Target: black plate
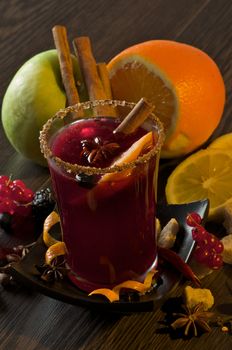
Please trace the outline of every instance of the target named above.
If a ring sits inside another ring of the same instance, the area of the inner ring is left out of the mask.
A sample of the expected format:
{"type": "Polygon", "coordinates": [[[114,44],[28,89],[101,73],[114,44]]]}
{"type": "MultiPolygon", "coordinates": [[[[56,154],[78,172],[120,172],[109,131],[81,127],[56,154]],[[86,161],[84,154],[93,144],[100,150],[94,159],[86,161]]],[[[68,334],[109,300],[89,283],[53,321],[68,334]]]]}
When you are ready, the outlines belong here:
{"type": "MultiPolygon", "coordinates": [[[[50,284],[42,281],[38,276],[38,272],[34,266],[43,264],[46,247],[40,237],[36,244],[24,258],[20,262],[16,263],[12,266],[12,274],[16,280],[34,288],[43,294],[68,303],[84,306],[101,310],[120,313],[141,312],[150,311],[159,306],[161,301],[168,296],[171,291],[177,286],[181,278],[180,274],[169,265],[159,265],[160,276],[156,287],[150,292],[145,295],[138,297],[138,295],[132,294],[130,300],[124,299],[117,302],[111,303],[103,297],[95,295],[90,297],[67,280],[50,284]]],[[[191,228],[188,227],[185,222],[186,215],[190,212],[198,212],[203,218],[207,216],[208,206],[208,199],[187,204],[179,205],[171,205],[163,206],[158,208],[158,215],[162,226],[168,222],[172,218],[176,218],[181,227],[175,247],[175,251],[187,262],[195,243],[192,239],[191,228]]]]}

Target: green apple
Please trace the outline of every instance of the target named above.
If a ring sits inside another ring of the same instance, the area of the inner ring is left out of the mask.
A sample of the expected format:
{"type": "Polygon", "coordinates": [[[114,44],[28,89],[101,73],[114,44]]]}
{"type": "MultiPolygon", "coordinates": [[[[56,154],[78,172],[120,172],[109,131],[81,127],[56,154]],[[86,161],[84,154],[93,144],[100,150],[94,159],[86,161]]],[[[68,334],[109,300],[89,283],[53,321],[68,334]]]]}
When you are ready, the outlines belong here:
{"type": "MultiPolygon", "coordinates": [[[[60,71],[58,58],[56,50],[49,50],[36,55],[26,62],[18,71],[9,85],[4,97],[2,107],[2,119],[3,127],[7,137],[14,148],[25,157],[42,165],[47,165],[40,151],[39,140],[39,133],[44,123],[60,109],[65,107],[66,103],[66,96],[63,88],[60,71]]],[[[80,77],[78,64],[76,58],[72,56],[75,76],[80,81],[80,77]]],[[[83,96],[86,94],[83,90],[83,96]]]]}

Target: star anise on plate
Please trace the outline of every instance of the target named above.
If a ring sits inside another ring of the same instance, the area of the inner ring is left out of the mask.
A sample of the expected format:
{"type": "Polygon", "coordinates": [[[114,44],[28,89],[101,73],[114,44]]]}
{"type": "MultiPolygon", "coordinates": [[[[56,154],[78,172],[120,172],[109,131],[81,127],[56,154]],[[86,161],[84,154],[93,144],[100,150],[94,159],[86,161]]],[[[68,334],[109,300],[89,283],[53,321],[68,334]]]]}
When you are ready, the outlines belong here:
{"type": "Polygon", "coordinates": [[[120,147],[116,142],[102,141],[100,137],[96,137],[93,139],[86,139],[81,141],[82,150],[81,153],[81,157],[82,157],[86,158],[89,164],[98,166],[102,161],[102,160],[106,159],[114,154],[116,150],[120,147]]]}
{"type": "Polygon", "coordinates": [[[63,280],[66,275],[68,274],[69,270],[70,269],[66,267],[64,259],[60,260],[59,258],[60,257],[56,258],[52,261],[51,265],[44,264],[40,265],[36,265],[36,269],[39,271],[41,279],[46,282],[53,282],[61,280],[63,280]]]}
{"type": "Polygon", "coordinates": [[[179,317],[171,324],[171,327],[175,329],[185,327],[184,335],[186,336],[188,335],[191,328],[193,329],[194,335],[195,336],[199,335],[198,334],[198,327],[201,331],[206,332],[210,332],[211,328],[208,323],[210,319],[214,316],[214,313],[207,311],[204,310],[204,307],[202,303],[200,303],[191,309],[187,306],[186,305],[182,305],[183,310],[184,308],[185,313],[176,313],[172,315],[179,317]]]}

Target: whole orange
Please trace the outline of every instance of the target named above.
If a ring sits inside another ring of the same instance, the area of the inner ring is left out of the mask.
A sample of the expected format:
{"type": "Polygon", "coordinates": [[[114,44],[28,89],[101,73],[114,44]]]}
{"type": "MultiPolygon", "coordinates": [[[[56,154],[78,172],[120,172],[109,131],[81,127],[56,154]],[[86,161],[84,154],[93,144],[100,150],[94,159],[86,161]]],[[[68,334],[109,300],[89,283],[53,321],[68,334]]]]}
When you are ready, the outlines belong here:
{"type": "Polygon", "coordinates": [[[137,102],[141,97],[145,97],[151,100],[156,107],[155,112],[164,124],[166,131],[166,139],[162,151],[162,156],[168,158],[184,155],[194,150],[204,143],[210,136],[218,125],[223,113],[225,98],[225,88],[222,76],[216,64],[206,53],[199,49],[189,45],[173,41],[163,40],[151,40],[130,47],[121,52],[108,63],[108,68],[111,82],[113,98],[137,102]]]}

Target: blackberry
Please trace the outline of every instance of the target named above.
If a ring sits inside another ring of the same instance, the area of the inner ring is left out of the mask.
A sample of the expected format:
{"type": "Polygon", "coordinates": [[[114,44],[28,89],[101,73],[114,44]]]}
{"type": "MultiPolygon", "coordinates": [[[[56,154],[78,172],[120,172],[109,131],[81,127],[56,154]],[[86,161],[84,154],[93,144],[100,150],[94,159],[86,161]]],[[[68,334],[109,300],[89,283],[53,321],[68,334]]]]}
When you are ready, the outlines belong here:
{"type": "Polygon", "coordinates": [[[39,223],[40,228],[42,228],[43,223],[46,218],[54,209],[55,205],[55,201],[53,198],[50,188],[45,188],[35,193],[34,198],[32,204],[32,212],[37,224],[39,223]]]}
{"type": "Polygon", "coordinates": [[[82,173],[80,173],[76,175],[76,180],[80,186],[85,188],[90,189],[94,187],[96,183],[96,179],[94,175],[89,175],[82,173]]]}

